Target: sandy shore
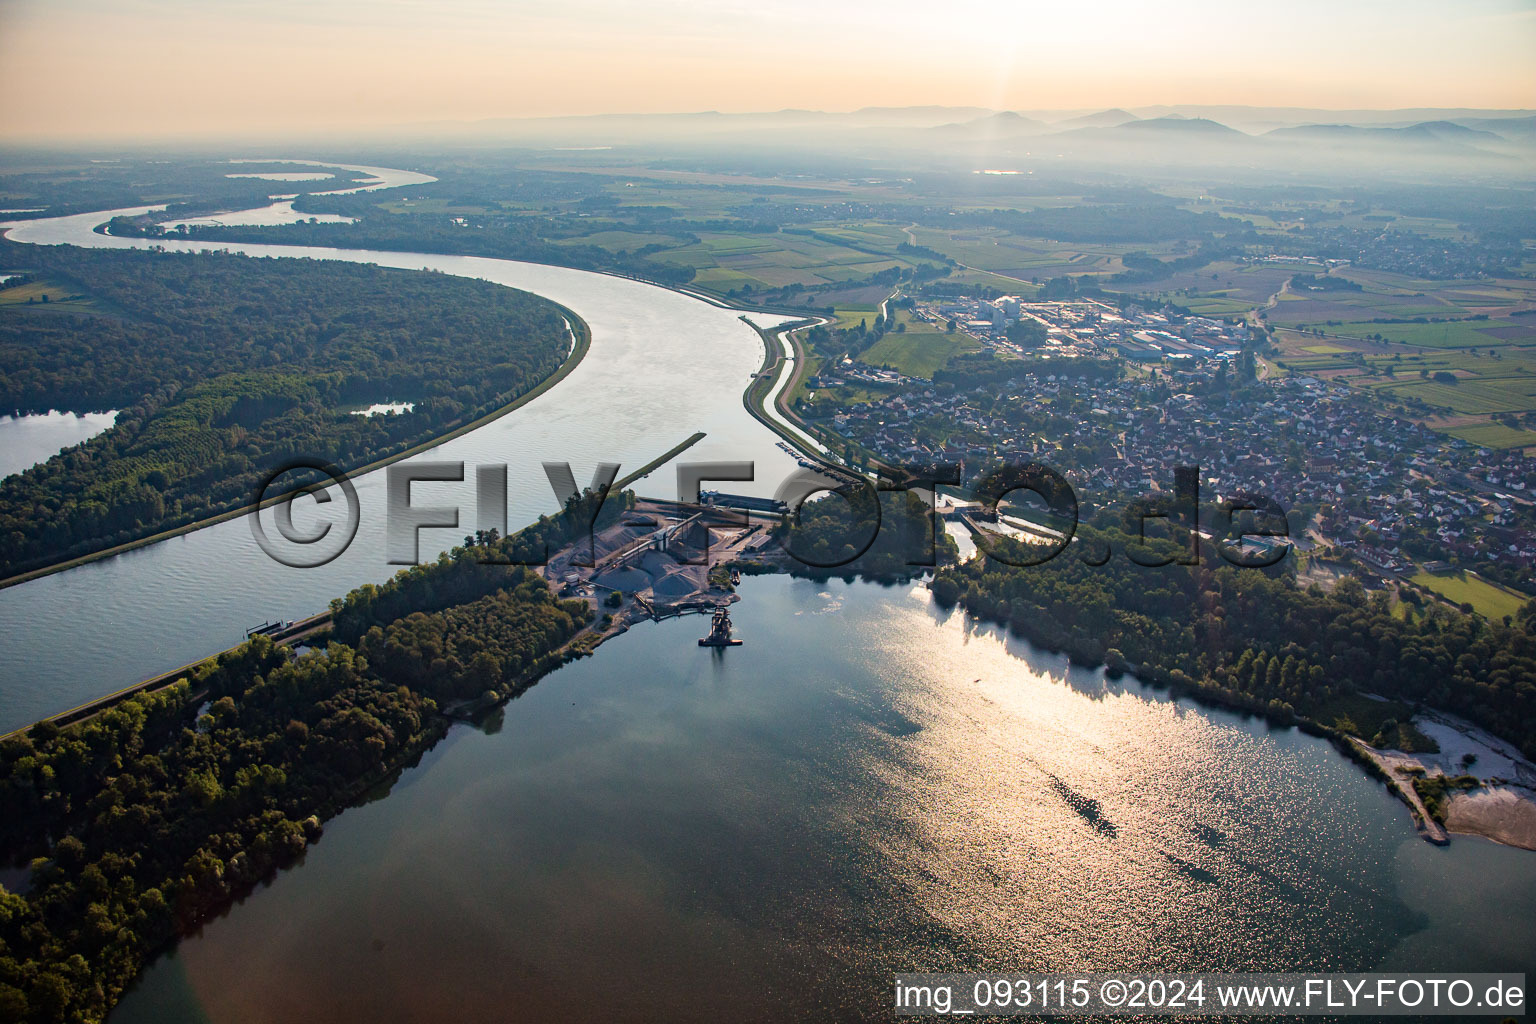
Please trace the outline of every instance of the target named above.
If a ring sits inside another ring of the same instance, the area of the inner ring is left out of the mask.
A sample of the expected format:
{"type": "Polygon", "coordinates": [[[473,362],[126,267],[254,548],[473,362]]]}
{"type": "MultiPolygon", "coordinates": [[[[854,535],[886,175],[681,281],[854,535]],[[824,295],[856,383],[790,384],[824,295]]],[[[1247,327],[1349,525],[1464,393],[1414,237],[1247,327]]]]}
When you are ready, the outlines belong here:
{"type": "Polygon", "coordinates": [[[1382,773],[1391,779],[1400,799],[1408,806],[1412,814],[1415,826],[1422,838],[1437,845],[1446,845],[1450,842],[1447,832],[1429,813],[1412,784],[1415,772],[1423,772],[1423,766],[1411,756],[1397,751],[1384,751],[1373,748],[1361,741],[1352,738],[1348,741],[1364,756],[1374,763],[1382,773]]]}
{"type": "Polygon", "coordinates": [[[1449,842],[1449,833],[1477,835],[1508,845],[1536,851],[1536,767],[1513,746],[1462,718],[1437,711],[1427,711],[1415,718],[1414,724],[1440,747],[1439,751],[1409,753],[1393,750],[1376,750],[1355,740],[1358,747],[1394,780],[1411,809],[1425,838],[1436,843],[1449,842]],[[1481,785],[1476,789],[1447,793],[1443,830],[1428,814],[1412,785],[1414,776],[1474,776],[1481,785]]]}
{"type": "Polygon", "coordinates": [[[1449,801],[1446,813],[1446,828],[1453,833],[1480,835],[1498,842],[1530,850],[1536,850],[1536,792],[1517,786],[1492,786],[1456,795],[1449,801]]]}

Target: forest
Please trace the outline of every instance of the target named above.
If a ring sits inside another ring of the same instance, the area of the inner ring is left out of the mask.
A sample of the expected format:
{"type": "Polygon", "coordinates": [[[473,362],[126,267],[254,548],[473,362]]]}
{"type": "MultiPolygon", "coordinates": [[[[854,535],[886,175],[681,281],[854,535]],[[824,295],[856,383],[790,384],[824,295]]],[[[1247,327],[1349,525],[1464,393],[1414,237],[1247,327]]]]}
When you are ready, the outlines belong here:
{"type": "Polygon", "coordinates": [[[833,492],[803,503],[797,514],[788,516],[774,529],[775,538],[789,559],[792,573],[816,577],[859,575],[867,579],[886,582],[910,578],[957,558],[957,549],[930,507],[910,490],[879,490],[846,485],[833,492]]]}
{"type": "Polygon", "coordinates": [[[481,281],[338,262],[4,245],[0,261],[90,297],[92,312],[62,313],[15,303],[0,310],[0,408],[25,412],[121,410],[114,427],[0,484],[0,576],[8,576],[222,514],[251,501],[257,482],[296,459],[320,460],[348,471],[401,452],[503,407],[549,378],[565,361],[571,344],[563,309],[537,296],[481,281]],[[388,401],[414,403],[408,414],[354,415],[354,409],[388,401]]]}
{"type": "Polygon", "coordinates": [[[388,784],[447,731],[442,705],[475,693],[497,700],[517,694],[567,657],[564,647],[590,619],[585,601],[559,602],[542,579],[522,567],[485,566],[483,546],[458,548],[433,563],[407,570],[377,591],[444,595],[441,608],[395,617],[393,605],[362,597],[348,604],[348,628],[363,635],[360,646],[334,641],[298,656],[260,636],[198,668],[169,687],[135,696],[78,725],[61,729],[47,722],[0,742],[0,864],[31,861],[28,884],[18,893],[0,887],[0,1020],[26,1022],[101,1021],[150,958],[299,857],[321,835],[323,823],[376,787],[388,784]]]}
{"type": "MultiPolygon", "coordinates": [[[[1299,586],[1288,570],[1231,568],[1206,546],[1199,565],[1146,567],[1122,556],[1129,534],[1084,525],[1070,550],[1040,566],[1016,567],[987,556],[940,569],[932,586],[936,600],[1008,626],[1034,642],[1063,651],[1088,664],[1102,664],[1225,705],[1263,713],[1283,723],[1301,718],[1335,726],[1335,702],[1363,692],[1455,713],[1518,745],[1527,757],[1536,755],[1536,604],[1530,602],[1510,624],[1494,623],[1433,604],[1396,615],[1385,593],[1368,594],[1357,580],[1346,577],[1331,591],[1299,586]],[[1116,552],[1103,565],[1090,565],[1073,552],[1105,550],[1116,552]]],[[[995,550],[1009,561],[1027,562],[1028,550],[1001,538],[995,550]]],[[[1152,548],[1172,542],[1148,540],[1152,548]]]]}

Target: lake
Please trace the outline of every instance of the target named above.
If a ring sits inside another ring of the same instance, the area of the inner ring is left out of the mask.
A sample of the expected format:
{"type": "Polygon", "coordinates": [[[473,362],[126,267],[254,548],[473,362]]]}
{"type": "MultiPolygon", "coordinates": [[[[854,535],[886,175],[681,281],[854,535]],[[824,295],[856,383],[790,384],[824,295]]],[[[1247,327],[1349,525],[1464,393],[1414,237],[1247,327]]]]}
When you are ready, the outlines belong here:
{"type": "Polygon", "coordinates": [[[373,403],[365,408],[348,410],[352,414],[367,417],[378,415],[388,415],[408,413],[414,410],[415,402],[385,402],[383,403],[373,403]]]}
{"type": "Polygon", "coordinates": [[[892,972],[947,969],[1198,970],[1536,970],[1536,857],[1461,836],[1443,850],[1416,838],[1404,807],[1319,739],[1171,699],[1128,679],[1114,681],[932,605],[925,589],[759,577],[746,579],[733,612],[744,646],[722,652],[700,651],[701,616],[643,625],[547,677],[484,729],[459,726],[386,794],[335,819],[304,861],[154,965],[111,1017],[112,1024],[341,1020],[656,1021],[886,1019],[892,972]]]}
{"type": "Polygon", "coordinates": [[[45,461],[66,448],[87,440],[113,426],[117,416],[117,411],[78,414],[53,410],[43,414],[11,415],[0,417],[0,478],[17,473],[45,461]]]}

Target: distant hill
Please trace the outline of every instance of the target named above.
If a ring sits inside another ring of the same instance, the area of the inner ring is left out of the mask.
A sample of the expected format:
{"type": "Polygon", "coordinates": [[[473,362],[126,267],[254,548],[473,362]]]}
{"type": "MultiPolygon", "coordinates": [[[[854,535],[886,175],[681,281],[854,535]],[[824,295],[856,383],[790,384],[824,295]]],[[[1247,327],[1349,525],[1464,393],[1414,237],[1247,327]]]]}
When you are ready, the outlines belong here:
{"type": "Polygon", "coordinates": [[[1066,130],[1082,127],[1117,127],[1130,122],[1140,120],[1137,116],[1119,108],[1113,108],[1099,112],[1066,119],[1054,123],[1053,127],[1059,130],[1066,130]]]}
{"type": "Polygon", "coordinates": [[[1266,138],[1289,141],[1338,144],[1355,143],[1378,143],[1420,145],[1452,144],[1457,146],[1507,142],[1504,137],[1495,133],[1446,121],[1432,121],[1401,127],[1382,127],[1345,124],[1320,124],[1276,129],[1265,134],[1266,138]]]}
{"type": "Polygon", "coordinates": [[[1362,172],[1385,155],[1440,170],[1475,165],[1507,175],[1536,147],[1536,116],[1525,110],[1306,111],[1299,108],[1199,107],[1037,111],[930,105],[910,107],[867,107],[847,113],[789,109],[741,114],[704,111],[689,113],[504,119],[437,128],[446,137],[497,137],[545,147],[617,148],[678,142],[708,148],[735,147],[738,152],[768,148],[817,151],[860,160],[908,161],[914,158],[944,162],[985,160],[976,166],[1003,166],[996,159],[1018,162],[1043,158],[1100,163],[1129,159],[1161,165],[1206,164],[1255,167],[1277,162],[1289,170],[1346,168],[1362,172]]]}
{"type": "Polygon", "coordinates": [[[1378,133],[1381,129],[1345,124],[1312,124],[1299,126],[1278,128],[1265,133],[1266,138],[1282,140],[1341,142],[1366,138],[1378,133]]]}
{"type": "Polygon", "coordinates": [[[1536,142],[1536,116],[1525,116],[1521,117],[1494,117],[1458,118],[1454,123],[1470,128],[1490,131],[1508,140],[1526,143],[1536,142]]]}
{"type": "MultiPolygon", "coordinates": [[[[1230,105],[1180,105],[1131,108],[1131,112],[1143,118],[1155,118],[1176,115],[1207,118],[1257,134],[1276,128],[1326,124],[1342,124],[1383,127],[1388,126],[1400,127],[1430,121],[1452,121],[1471,125],[1471,119],[1497,119],[1528,116],[1534,111],[1460,108],[1347,109],[1339,110],[1292,107],[1261,107],[1230,105]]],[[[1472,127],[1491,128],[1485,124],[1476,124],[1472,127]]]]}
{"type": "Polygon", "coordinates": [[[1209,119],[1169,116],[1156,118],[1133,120],[1110,127],[1081,127],[1053,133],[1052,138],[1064,141],[1077,141],[1085,143],[1120,143],[1188,140],[1198,140],[1202,142],[1223,142],[1250,138],[1246,134],[1221,123],[1209,119]]]}
{"type": "Polygon", "coordinates": [[[934,132],[954,137],[972,137],[981,138],[1002,137],[1039,132],[1048,128],[1044,122],[1009,111],[991,114],[960,123],[945,124],[934,128],[934,132]]]}
{"type": "Polygon", "coordinates": [[[1241,136],[1245,134],[1222,123],[1205,118],[1168,116],[1160,118],[1144,119],[1127,122],[1109,130],[1124,133],[1145,133],[1189,135],[1196,134],[1207,136],[1241,136]]]}
{"type": "Polygon", "coordinates": [[[1474,144],[1481,142],[1491,142],[1496,143],[1509,141],[1502,136],[1492,131],[1465,126],[1454,122],[1444,120],[1425,122],[1401,129],[1404,133],[1416,136],[1474,144]]]}

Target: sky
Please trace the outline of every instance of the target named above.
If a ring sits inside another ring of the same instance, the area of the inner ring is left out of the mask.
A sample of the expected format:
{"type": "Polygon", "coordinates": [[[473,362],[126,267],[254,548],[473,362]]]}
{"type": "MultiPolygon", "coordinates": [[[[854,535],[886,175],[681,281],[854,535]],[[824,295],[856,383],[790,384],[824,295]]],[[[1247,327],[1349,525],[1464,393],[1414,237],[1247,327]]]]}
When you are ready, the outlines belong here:
{"type": "Polygon", "coordinates": [[[865,106],[948,105],[1027,110],[1082,110],[1162,104],[1233,104],[1332,108],[1536,107],[1536,0],[1295,0],[1263,5],[1234,0],[1096,0],[1092,3],[971,0],[758,0],[641,0],[49,0],[0,0],[0,137],[8,140],[161,138],[279,131],[363,131],[392,125],[524,116],[681,111],[850,110],[865,106]]]}

